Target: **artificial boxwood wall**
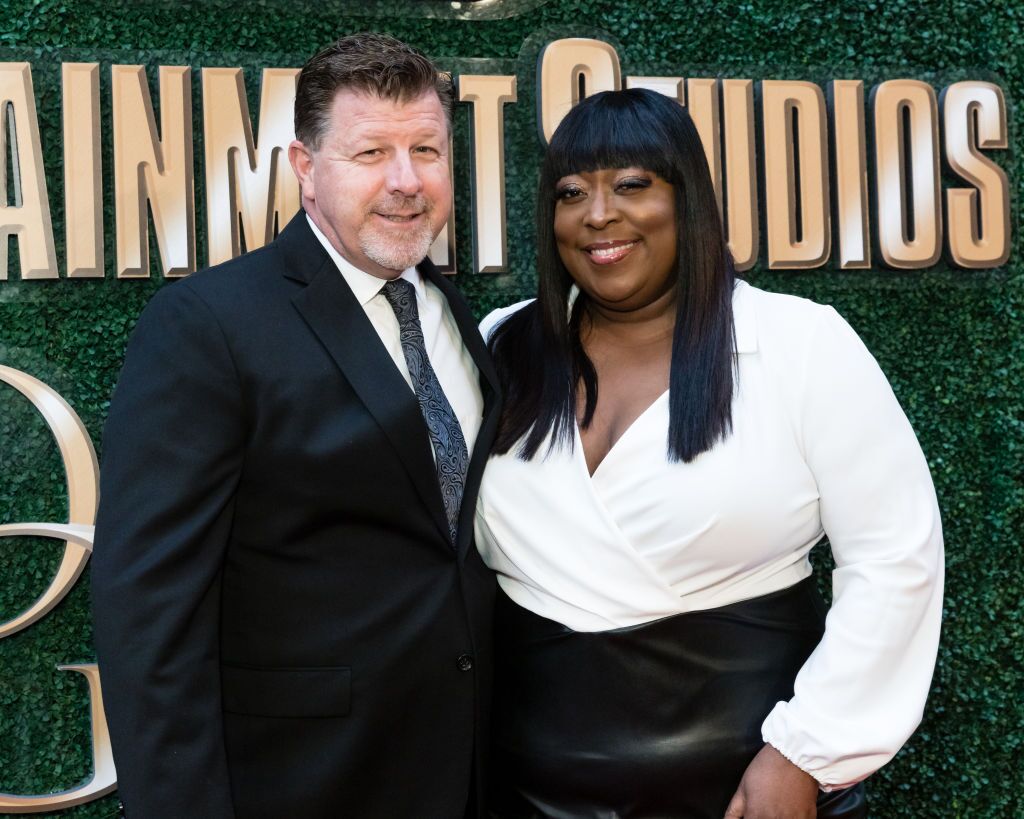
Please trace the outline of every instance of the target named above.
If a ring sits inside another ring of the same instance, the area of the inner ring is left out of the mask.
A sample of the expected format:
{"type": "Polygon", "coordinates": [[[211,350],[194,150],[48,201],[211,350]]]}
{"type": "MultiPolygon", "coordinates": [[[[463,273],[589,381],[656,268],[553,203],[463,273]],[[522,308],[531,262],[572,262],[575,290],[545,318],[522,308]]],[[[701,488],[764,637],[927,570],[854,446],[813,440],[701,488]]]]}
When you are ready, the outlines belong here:
{"type": "MultiPolygon", "coordinates": [[[[950,0],[927,2],[744,2],[656,0],[634,3],[515,0],[488,12],[455,11],[434,0],[390,4],[387,9],[343,0],[188,3],[161,0],[5,0],[0,59],[32,62],[58,257],[63,258],[60,62],[73,61],[161,64],[246,67],[252,113],[258,112],[257,69],[295,64],[341,32],[384,30],[417,45],[455,73],[516,73],[520,100],[506,110],[507,191],[511,274],[456,278],[479,314],[533,293],[532,200],[540,151],[533,121],[535,59],[541,44],[561,36],[596,36],[616,45],[625,73],[815,80],[920,78],[939,86],[962,78],[998,81],[1006,94],[1012,148],[995,154],[1011,178],[1013,249],[1002,270],[970,272],[940,264],[924,272],[814,270],[806,272],[753,270],[746,276],[756,285],[832,303],[855,326],[886,371],[929,456],[943,514],[948,568],[945,624],[937,671],[923,725],[895,761],[871,779],[872,815],[882,817],[996,817],[1021,815],[1022,661],[1021,597],[1024,349],[1019,203],[1022,183],[1015,113],[1024,92],[1024,5],[950,0]]],[[[140,310],[162,280],[120,281],[112,278],[113,226],[109,172],[105,191],[107,279],[26,283],[18,280],[16,245],[11,243],[11,280],[0,283],[0,363],[26,371],[57,389],[81,416],[98,448],[101,428],[128,334],[140,310]]],[[[0,793],[39,793],[75,786],[89,766],[86,690],[80,677],[54,669],[60,663],[92,661],[88,571],[72,592],[48,618],[0,643],[0,793]]],[[[61,463],[44,422],[20,395],[0,384],[0,522],[67,519],[61,463]]],[[[0,540],[0,622],[25,609],[49,583],[59,556],[59,545],[43,539],[0,540]]],[[[470,268],[468,110],[456,115],[459,266],[470,268]]],[[[116,800],[109,797],[66,812],[81,817],[110,816],[116,800]]],[[[109,84],[103,81],[104,167],[110,169],[109,84]]],[[[193,93],[197,156],[201,156],[198,72],[193,93]]],[[[200,259],[204,257],[202,176],[197,191],[200,259]]]]}

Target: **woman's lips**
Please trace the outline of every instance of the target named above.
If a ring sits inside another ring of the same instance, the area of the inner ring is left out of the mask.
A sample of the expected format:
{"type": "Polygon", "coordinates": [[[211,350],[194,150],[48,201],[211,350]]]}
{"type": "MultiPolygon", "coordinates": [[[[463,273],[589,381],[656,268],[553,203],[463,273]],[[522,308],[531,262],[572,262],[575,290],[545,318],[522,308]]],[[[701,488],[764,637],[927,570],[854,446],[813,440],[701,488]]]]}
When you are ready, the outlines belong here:
{"type": "Polygon", "coordinates": [[[627,256],[638,243],[638,239],[629,241],[623,241],[594,243],[583,248],[593,262],[602,265],[615,263],[627,256]]]}

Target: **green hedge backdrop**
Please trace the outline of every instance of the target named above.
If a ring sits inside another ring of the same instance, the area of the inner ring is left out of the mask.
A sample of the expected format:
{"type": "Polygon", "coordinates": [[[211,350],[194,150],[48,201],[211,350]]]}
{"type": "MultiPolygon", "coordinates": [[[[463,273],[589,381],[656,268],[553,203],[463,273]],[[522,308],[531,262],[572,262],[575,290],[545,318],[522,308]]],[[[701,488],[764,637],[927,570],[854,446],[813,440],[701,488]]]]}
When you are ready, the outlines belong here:
{"type": "MultiPolygon", "coordinates": [[[[421,48],[452,72],[518,74],[519,102],[506,108],[508,228],[511,273],[497,276],[460,275],[456,281],[481,316],[491,308],[533,295],[532,200],[540,151],[534,121],[536,56],[541,45],[562,36],[596,36],[616,46],[624,73],[827,80],[917,77],[940,87],[959,79],[989,79],[1003,86],[1008,106],[1011,149],[993,154],[1011,177],[1013,251],[1004,269],[973,272],[940,265],[923,272],[813,270],[807,272],[752,270],[746,277],[756,285],[833,304],[856,328],[880,361],[916,430],[932,468],[944,519],[948,571],[943,640],[925,722],[895,761],[870,780],[873,817],[995,817],[1024,815],[1021,597],[1024,352],[1020,197],[1023,185],[1014,115],[1024,93],[1024,6],[1009,1],[842,0],[825,6],[797,0],[655,0],[635,3],[558,0],[519,0],[468,12],[434,0],[376,5],[345,0],[266,0],[258,2],[143,0],[4,0],[0,61],[27,60],[32,64],[59,260],[63,258],[60,62],[102,62],[107,279],[19,282],[16,245],[11,241],[11,280],[0,283],[0,363],[25,371],[57,389],[82,417],[97,445],[128,335],[140,310],[162,280],[117,281],[110,272],[113,248],[109,63],[145,63],[154,75],[156,65],[245,66],[252,114],[257,115],[259,67],[298,65],[319,46],[345,32],[385,30],[421,48]]],[[[88,571],[57,610],[29,629],[0,642],[0,793],[41,793],[75,786],[89,771],[89,725],[85,682],[79,675],[55,670],[57,663],[92,662],[88,571]]],[[[67,519],[62,466],[46,425],[21,395],[0,384],[0,522],[67,519]]],[[[0,622],[22,611],[47,587],[61,553],[55,541],[13,538],[0,541],[0,622]]],[[[469,108],[461,105],[456,117],[458,263],[470,268],[469,108]]],[[[66,812],[77,817],[112,816],[117,799],[111,796],[66,812]]],[[[202,174],[197,177],[199,259],[205,258],[202,174]]],[[[201,157],[201,102],[196,71],[193,98],[197,158],[201,157]]]]}

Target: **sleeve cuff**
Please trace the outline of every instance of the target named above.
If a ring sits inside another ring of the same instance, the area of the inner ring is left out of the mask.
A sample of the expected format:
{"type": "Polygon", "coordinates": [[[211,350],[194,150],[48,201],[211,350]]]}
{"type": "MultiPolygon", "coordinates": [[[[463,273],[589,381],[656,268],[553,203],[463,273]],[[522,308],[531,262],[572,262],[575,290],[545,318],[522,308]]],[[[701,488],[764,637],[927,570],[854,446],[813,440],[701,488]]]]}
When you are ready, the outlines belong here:
{"type": "Polygon", "coordinates": [[[786,703],[779,703],[762,725],[762,738],[765,743],[770,745],[785,758],[817,781],[820,791],[827,793],[851,787],[866,778],[870,772],[847,781],[839,777],[828,759],[819,755],[813,756],[795,751],[785,740],[784,731],[780,731],[779,722],[782,718],[778,710],[786,703]]]}

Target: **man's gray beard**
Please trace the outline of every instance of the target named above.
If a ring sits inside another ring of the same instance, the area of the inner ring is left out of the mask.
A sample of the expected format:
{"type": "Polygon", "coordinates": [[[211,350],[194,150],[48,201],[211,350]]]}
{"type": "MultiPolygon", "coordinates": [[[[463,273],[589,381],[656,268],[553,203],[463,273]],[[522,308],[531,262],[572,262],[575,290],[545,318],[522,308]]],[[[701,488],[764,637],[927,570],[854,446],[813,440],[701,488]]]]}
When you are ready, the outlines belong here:
{"type": "Polygon", "coordinates": [[[425,220],[421,226],[412,230],[397,243],[370,230],[361,232],[359,236],[360,248],[367,258],[388,270],[403,271],[419,263],[426,255],[435,240],[429,220],[425,220]]]}

